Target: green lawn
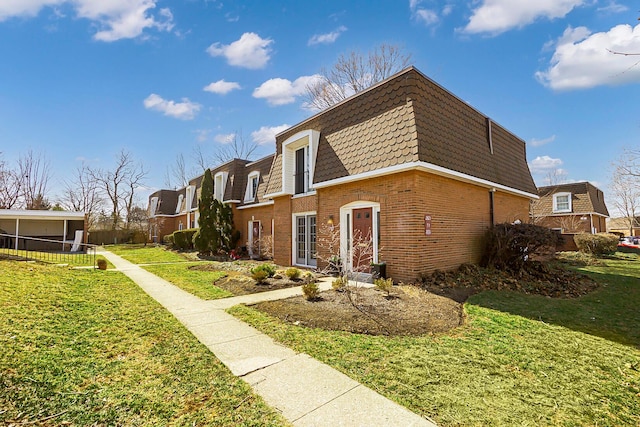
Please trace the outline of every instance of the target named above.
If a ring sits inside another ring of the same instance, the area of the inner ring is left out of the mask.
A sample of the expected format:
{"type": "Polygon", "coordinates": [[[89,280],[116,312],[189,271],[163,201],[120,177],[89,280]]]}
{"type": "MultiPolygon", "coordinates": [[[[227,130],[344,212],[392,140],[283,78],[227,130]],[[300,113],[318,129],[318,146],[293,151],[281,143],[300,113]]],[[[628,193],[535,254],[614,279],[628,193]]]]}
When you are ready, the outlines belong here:
{"type": "Polygon", "coordinates": [[[70,425],[183,426],[202,425],[239,426],[287,425],[286,421],[254,395],[248,385],[236,378],[202,345],[167,312],[121,273],[113,271],[73,270],[42,264],[0,261],[0,424],[70,425]]]}
{"type": "Polygon", "coordinates": [[[465,305],[469,323],[446,335],[393,338],[308,329],[286,324],[247,307],[234,307],[232,312],[285,345],[323,361],[417,413],[429,416],[442,426],[524,425],[531,426],[605,426],[640,425],[640,261],[636,255],[624,258],[604,260],[606,265],[585,267],[586,271],[604,284],[600,289],[580,299],[557,300],[509,292],[485,292],[472,297],[465,305]]]}
{"type": "Polygon", "coordinates": [[[216,287],[212,282],[226,276],[227,273],[220,271],[207,271],[190,269],[189,267],[195,265],[202,265],[202,261],[193,263],[165,264],[147,265],[142,268],[157,275],[190,293],[202,299],[209,300],[233,296],[233,294],[223,289],[216,287]]]}
{"type": "Polygon", "coordinates": [[[116,254],[129,261],[135,264],[157,263],[185,262],[189,260],[183,255],[179,253],[167,250],[162,246],[122,244],[120,245],[111,245],[105,246],[105,249],[116,254]]]}

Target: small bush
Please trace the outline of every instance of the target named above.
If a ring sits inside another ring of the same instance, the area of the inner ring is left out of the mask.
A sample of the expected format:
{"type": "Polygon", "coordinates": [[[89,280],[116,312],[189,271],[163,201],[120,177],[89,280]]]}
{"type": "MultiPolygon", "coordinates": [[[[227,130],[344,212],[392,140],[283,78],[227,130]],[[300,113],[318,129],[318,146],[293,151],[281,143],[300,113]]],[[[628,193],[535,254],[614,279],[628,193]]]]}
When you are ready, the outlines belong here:
{"type": "Polygon", "coordinates": [[[574,237],[574,241],[579,251],[585,253],[596,255],[600,255],[614,253],[617,249],[619,239],[616,235],[608,233],[598,233],[596,234],[576,234],[574,237]]]}
{"type": "Polygon", "coordinates": [[[184,230],[179,230],[174,232],[173,235],[174,247],[180,250],[191,250],[194,248],[193,243],[193,238],[194,234],[199,230],[197,229],[186,229],[184,230]]]}
{"type": "Polygon", "coordinates": [[[261,264],[251,269],[251,274],[253,279],[260,283],[266,279],[274,276],[276,272],[275,266],[268,264],[261,264]]]}
{"type": "Polygon", "coordinates": [[[106,270],[107,268],[107,263],[106,259],[102,258],[98,258],[97,261],[97,265],[98,269],[102,270],[106,270]]]}
{"type": "Polygon", "coordinates": [[[290,268],[285,271],[285,275],[291,280],[294,280],[299,278],[301,274],[301,272],[299,269],[295,268],[290,268]]]}
{"type": "Polygon", "coordinates": [[[304,275],[303,277],[303,281],[305,284],[314,283],[315,283],[316,279],[315,275],[311,272],[307,271],[304,275]]]}
{"type": "Polygon", "coordinates": [[[391,290],[393,286],[393,279],[389,278],[385,279],[381,278],[378,278],[374,280],[374,284],[377,289],[384,292],[389,296],[391,290]]]}
{"type": "Polygon", "coordinates": [[[310,282],[302,286],[302,288],[303,294],[306,300],[311,301],[317,300],[319,297],[320,291],[318,285],[314,282],[310,282]]]}
{"type": "Polygon", "coordinates": [[[340,291],[344,289],[348,282],[348,278],[345,276],[340,276],[332,281],[332,288],[337,291],[340,291]]]}
{"type": "Polygon", "coordinates": [[[169,246],[172,247],[174,246],[174,241],[173,234],[169,234],[171,235],[164,235],[162,239],[162,241],[164,244],[169,246]]]}
{"type": "Polygon", "coordinates": [[[485,236],[485,248],[481,265],[487,267],[508,271],[519,274],[525,269],[527,262],[532,260],[533,256],[540,255],[549,250],[554,251],[561,237],[551,229],[533,224],[527,224],[523,223],[517,224],[504,223],[495,225],[488,230],[485,236]]]}

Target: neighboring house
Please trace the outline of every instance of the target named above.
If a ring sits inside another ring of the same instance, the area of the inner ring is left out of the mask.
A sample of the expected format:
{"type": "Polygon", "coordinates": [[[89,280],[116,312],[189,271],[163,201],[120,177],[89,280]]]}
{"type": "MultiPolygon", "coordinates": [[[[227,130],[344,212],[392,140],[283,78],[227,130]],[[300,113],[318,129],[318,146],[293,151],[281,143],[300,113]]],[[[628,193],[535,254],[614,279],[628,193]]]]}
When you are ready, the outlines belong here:
{"type": "Polygon", "coordinates": [[[563,184],[541,187],[538,190],[539,199],[532,203],[531,216],[534,223],[556,230],[563,234],[592,233],[607,232],[606,220],[609,216],[602,191],[587,181],[577,183],[563,184]]]}
{"type": "Polygon", "coordinates": [[[483,234],[494,223],[528,219],[531,200],[537,199],[537,190],[527,165],[525,142],[411,67],[325,110],[277,135],[275,156],[245,165],[244,170],[227,191],[240,191],[245,197],[223,199],[234,204],[234,221],[246,242],[272,240],[273,260],[279,264],[322,269],[332,255],[340,255],[344,267],[368,269],[370,263],[387,262],[387,276],[403,281],[413,281],[421,274],[481,260],[483,234]],[[366,245],[373,249],[364,256],[359,253],[366,245]],[[328,247],[329,240],[335,243],[333,253],[328,247]]]}
{"type": "Polygon", "coordinates": [[[618,234],[622,236],[640,236],[640,217],[637,216],[632,218],[628,217],[610,218],[607,223],[607,228],[608,232],[618,234]]]}

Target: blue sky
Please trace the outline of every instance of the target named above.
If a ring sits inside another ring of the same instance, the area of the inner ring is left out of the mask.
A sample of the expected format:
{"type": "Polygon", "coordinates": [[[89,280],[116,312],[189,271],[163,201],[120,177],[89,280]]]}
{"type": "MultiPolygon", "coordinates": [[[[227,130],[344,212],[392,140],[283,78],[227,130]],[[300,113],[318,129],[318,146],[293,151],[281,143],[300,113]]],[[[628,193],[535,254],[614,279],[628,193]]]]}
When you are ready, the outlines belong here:
{"type": "Polygon", "coordinates": [[[152,190],[164,187],[167,168],[181,152],[189,166],[196,168],[192,156],[197,146],[207,155],[221,146],[235,133],[260,144],[256,158],[274,152],[274,134],[314,114],[303,106],[302,92],[306,83],[324,67],[330,67],[341,53],[357,50],[365,53],[381,43],[402,45],[418,69],[526,141],[529,164],[537,184],[545,185],[545,176],[554,168],[567,181],[590,180],[607,192],[611,162],[621,154],[623,147],[639,147],[640,56],[613,55],[609,50],[640,54],[639,5],[613,0],[481,0],[460,2],[423,0],[245,2],[198,0],[0,0],[0,152],[9,164],[28,149],[44,153],[54,173],[50,185],[50,199],[55,200],[63,179],[69,179],[80,163],[109,169],[121,148],[129,151],[150,171],[140,201],[152,190]]]}

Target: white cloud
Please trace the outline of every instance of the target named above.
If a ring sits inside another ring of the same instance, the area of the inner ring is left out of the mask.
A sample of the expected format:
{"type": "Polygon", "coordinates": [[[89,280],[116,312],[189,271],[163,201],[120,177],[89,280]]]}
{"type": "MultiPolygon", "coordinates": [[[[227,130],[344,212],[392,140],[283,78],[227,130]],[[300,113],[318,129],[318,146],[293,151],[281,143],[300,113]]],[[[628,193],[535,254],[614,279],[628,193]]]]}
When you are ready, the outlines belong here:
{"type": "Polygon", "coordinates": [[[468,33],[488,33],[496,35],[515,28],[521,28],[532,23],[537,19],[542,18],[554,19],[566,16],[573,9],[584,4],[587,0],[483,0],[481,4],[475,9],[464,31],[468,33]]]}
{"type": "Polygon", "coordinates": [[[271,127],[267,127],[263,126],[258,130],[251,133],[252,140],[258,144],[263,145],[271,143],[275,143],[275,136],[291,126],[287,124],[271,127]]]}
{"type": "Polygon", "coordinates": [[[601,85],[617,85],[629,83],[640,82],[640,70],[639,57],[635,55],[627,56],[614,54],[611,52],[631,53],[636,54],[640,53],[640,23],[635,28],[628,25],[619,25],[605,32],[591,34],[587,28],[583,27],[574,28],[568,27],[558,41],[549,66],[546,70],[537,72],[536,77],[541,83],[555,90],[585,89],[601,85]]]}
{"type": "Polygon", "coordinates": [[[196,140],[199,142],[204,142],[208,139],[209,135],[212,131],[208,129],[198,129],[192,132],[196,134],[196,140]]]}
{"type": "Polygon", "coordinates": [[[216,142],[223,144],[227,144],[232,142],[236,136],[236,133],[232,133],[228,134],[219,134],[215,135],[214,140],[216,142]]]}
{"type": "Polygon", "coordinates": [[[538,147],[552,142],[556,140],[556,136],[555,134],[543,139],[537,139],[535,138],[531,139],[530,144],[534,147],[538,147]]]}
{"type": "Polygon", "coordinates": [[[318,75],[312,75],[310,76],[302,76],[292,82],[290,80],[279,78],[274,78],[266,81],[253,91],[253,97],[258,98],[265,98],[269,104],[273,106],[289,104],[295,102],[296,97],[305,93],[306,87],[321,77],[318,75]]]}
{"type": "Polygon", "coordinates": [[[596,10],[603,12],[612,13],[620,13],[625,12],[630,9],[627,6],[619,4],[612,0],[607,6],[600,7],[596,10]]]}
{"type": "Polygon", "coordinates": [[[214,93],[224,95],[228,93],[233,90],[241,89],[241,86],[236,82],[227,82],[223,79],[216,82],[211,83],[204,88],[205,91],[214,93]]]}
{"type": "Polygon", "coordinates": [[[162,31],[171,31],[174,25],[172,12],[167,8],[161,8],[155,16],[149,12],[156,7],[157,0],[112,0],[108,1],[96,0],[3,0],[0,4],[0,21],[16,16],[36,16],[44,7],[53,7],[68,4],[75,10],[77,17],[88,19],[98,24],[99,30],[92,36],[97,40],[110,42],[122,39],[140,37],[146,29],[152,28],[162,31]]]}
{"type": "MultiPolygon", "coordinates": [[[[411,13],[411,17],[418,22],[420,22],[428,26],[434,25],[438,23],[440,19],[436,10],[419,7],[423,0],[409,0],[409,6],[411,13]]],[[[447,14],[451,11],[446,5],[445,10],[447,14]]]]}
{"type": "Polygon", "coordinates": [[[563,163],[561,159],[557,158],[553,158],[546,156],[539,156],[537,157],[529,163],[529,167],[532,173],[536,174],[547,173],[555,169],[559,169],[559,168],[563,163]]]}
{"type": "Polygon", "coordinates": [[[177,102],[163,99],[163,98],[156,94],[153,93],[144,100],[144,105],[146,109],[162,112],[164,115],[183,120],[192,120],[201,108],[201,105],[190,101],[186,98],[182,98],[182,102],[177,102]]]}
{"type": "Polygon", "coordinates": [[[329,44],[334,43],[337,39],[343,32],[347,31],[347,27],[341,26],[335,30],[329,33],[323,34],[318,34],[314,35],[309,39],[308,44],[309,46],[313,45],[322,44],[329,44]]]}
{"type": "Polygon", "coordinates": [[[252,69],[259,69],[265,67],[270,58],[271,49],[270,46],[274,41],[270,39],[263,39],[258,35],[254,33],[244,33],[239,40],[235,41],[228,45],[224,45],[218,42],[214,43],[207,48],[207,52],[212,56],[222,56],[226,58],[229,65],[252,69]]]}

